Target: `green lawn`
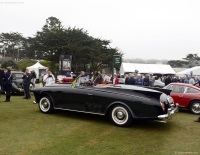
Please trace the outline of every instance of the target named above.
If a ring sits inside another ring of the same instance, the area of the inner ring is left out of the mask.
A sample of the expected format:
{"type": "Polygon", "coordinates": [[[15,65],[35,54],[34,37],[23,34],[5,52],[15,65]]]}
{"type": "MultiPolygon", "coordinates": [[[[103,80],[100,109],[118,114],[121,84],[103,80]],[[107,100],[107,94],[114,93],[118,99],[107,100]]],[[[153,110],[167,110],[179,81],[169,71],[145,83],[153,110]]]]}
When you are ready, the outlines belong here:
{"type": "MultiPolygon", "coordinates": [[[[96,116],[87,114],[83,114],[64,111],[58,111],[54,114],[43,114],[38,110],[38,105],[32,103],[33,99],[24,101],[23,96],[11,96],[11,103],[1,102],[0,105],[0,155],[27,155],[31,154],[40,155],[133,155],[131,154],[140,155],[162,155],[185,154],[200,154],[200,144],[199,135],[200,123],[194,122],[199,116],[191,114],[185,110],[174,115],[173,119],[165,123],[146,121],[138,121],[134,123],[128,128],[123,128],[117,127],[110,123],[108,120],[101,116],[96,116]]],[[[0,99],[1,101],[6,98],[3,94],[0,99]]]]}

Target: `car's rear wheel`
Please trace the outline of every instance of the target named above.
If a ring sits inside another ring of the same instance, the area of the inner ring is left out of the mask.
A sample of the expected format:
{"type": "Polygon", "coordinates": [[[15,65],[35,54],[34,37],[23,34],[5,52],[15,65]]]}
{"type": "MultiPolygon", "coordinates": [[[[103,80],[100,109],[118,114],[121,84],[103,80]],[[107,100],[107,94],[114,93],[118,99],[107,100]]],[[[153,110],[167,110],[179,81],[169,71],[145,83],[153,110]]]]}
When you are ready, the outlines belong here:
{"type": "Polygon", "coordinates": [[[196,114],[200,114],[200,101],[198,100],[194,100],[196,101],[192,101],[190,104],[189,109],[191,113],[196,114]]]}
{"type": "Polygon", "coordinates": [[[128,126],[132,123],[133,119],[133,118],[128,108],[122,105],[116,105],[111,109],[110,114],[110,118],[113,123],[118,126],[122,126],[123,127],[128,126]]]}
{"type": "Polygon", "coordinates": [[[50,98],[46,96],[45,96],[41,98],[39,102],[39,108],[41,112],[46,113],[52,113],[54,109],[53,106],[53,104],[50,98]]]}

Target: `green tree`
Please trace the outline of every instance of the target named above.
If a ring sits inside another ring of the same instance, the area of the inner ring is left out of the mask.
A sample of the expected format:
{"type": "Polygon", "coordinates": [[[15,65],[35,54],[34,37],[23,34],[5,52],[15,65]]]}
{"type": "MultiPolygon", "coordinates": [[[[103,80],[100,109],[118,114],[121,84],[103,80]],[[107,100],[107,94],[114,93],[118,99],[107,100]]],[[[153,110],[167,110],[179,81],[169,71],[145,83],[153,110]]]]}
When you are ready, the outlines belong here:
{"type": "Polygon", "coordinates": [[[189,54],[186,56],[187,57],[182,59],[189,61],[187,62],[192,62],[196,60],[197,61],[199,61],[200,60],[200,56],[199,58],[198,54],[189,54]]]}
{"type": "Polygon", "coordinates": [[[46,21],[46,23],[43,27],[41,32],[37,32],[35,38],[29,38],[29,49],[35,50],[37,54],[37,59],[41,59],[46,60],[51,62],[51,66],[58,64],[59,58],[62,54],[68,55],[72,55],[72,71],[77,72],[82,70],[86,70],[87,66],[90,66],[90,70],[94,71],[102,67],[104,63],[109,63],[112,59],[112,55],[121,53],[118,50],[110,47],[110,41],[106,40],[102,40],[98,38],[94,38],[88,35],[88,32],[82,29],[67,27],[69,28],[64,28],[58,18],[53,17],[49,17],[46,21]]]}
{"type": "Polygon", "coordinates": [[[180,67],[180,68],[184,66],[184,65],[188,65],[188,61],[176,60],[170,60],[172,61],[168,61],[168,64],[173,67],[180,67]]]}
{"type": "Polygon", "coordinates": [[[26,40],[27,39],[23,37],[20,33],[16,32],[12,32],[10,33],[1,33],[0,36],[1,51],[0,54],[2,57],[10,57],[15,60],[18,60],[22,59],[22,54],[20,54],[23,49],[23,46],[26,40]]]}
{"type": "Polygon", "coordinates": [[[200,60],[200,56],[199,58],[198,54],[189,54],[185,57],[187,58],[182,58],[188,61],[189,67],[193,67],[197,65],[199,60],[200,60]]]}
{"type": "Polygon", "coordinates": [[[25,71],[27,67],[34,65],[36,62],[36,61],[28,59],[24,59],[22,60],[17,63],[18,67],[21,71],[25,71]]]}
{"type": "Polygon", "coordinates": [[[18,69],[18,67],[16,63],[12,58],[8,57],[3,57],[5,58],[0,58],[0,63],[2,68],[6,69],[7,67],[11,67],[13,69],[18,69]]]}

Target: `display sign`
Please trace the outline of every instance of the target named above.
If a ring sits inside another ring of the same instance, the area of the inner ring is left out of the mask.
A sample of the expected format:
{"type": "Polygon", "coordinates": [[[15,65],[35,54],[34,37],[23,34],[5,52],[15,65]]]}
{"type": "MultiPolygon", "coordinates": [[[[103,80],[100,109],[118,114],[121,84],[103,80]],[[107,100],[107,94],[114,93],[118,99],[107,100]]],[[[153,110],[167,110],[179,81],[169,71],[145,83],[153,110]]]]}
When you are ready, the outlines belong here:
{"type": "Polygon", "coordinates": [[[71,66],[72,56],[70,55],[62,55],[60,56],[59,65],[59,70],[62,71],[71,71],[71,66]]]}
{"type": "Polygon", "coordinates": [[[121,56],[119,55],[113,55],[114,64],[121,64],[121,56]]]}
{"type": "MultiPolygon", "coordinates": [[[[114,77],[114,66],[116,65],[120,65],[122,60],[121,57],[121,55],[113,55],[113,62],[112,73],[112,77],[114,77]]],[[[112,82],[113,84],[113,79],[115,78],[112,78],[112,82]]]]}

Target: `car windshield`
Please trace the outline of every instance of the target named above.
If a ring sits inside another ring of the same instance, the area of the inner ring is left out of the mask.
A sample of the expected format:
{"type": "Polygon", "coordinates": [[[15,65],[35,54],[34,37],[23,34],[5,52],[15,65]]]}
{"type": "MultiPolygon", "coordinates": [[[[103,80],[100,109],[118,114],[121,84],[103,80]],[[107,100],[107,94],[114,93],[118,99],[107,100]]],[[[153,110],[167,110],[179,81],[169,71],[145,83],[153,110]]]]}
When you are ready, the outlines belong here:
{"type": "Polygon", "coordinates": [[[186,93],[199,94],[200,92],[199,91],[192,88],[187,88],[186,93]]]}
{"type": "Polygon", "coordinates": [[[22,79],[23,75],[23,73],[14,73],[12,74],[14,79],[22,79]]]}

